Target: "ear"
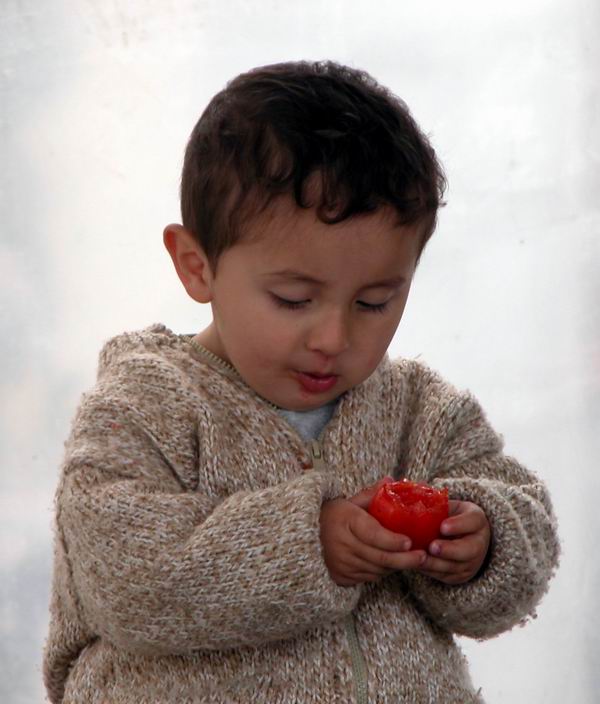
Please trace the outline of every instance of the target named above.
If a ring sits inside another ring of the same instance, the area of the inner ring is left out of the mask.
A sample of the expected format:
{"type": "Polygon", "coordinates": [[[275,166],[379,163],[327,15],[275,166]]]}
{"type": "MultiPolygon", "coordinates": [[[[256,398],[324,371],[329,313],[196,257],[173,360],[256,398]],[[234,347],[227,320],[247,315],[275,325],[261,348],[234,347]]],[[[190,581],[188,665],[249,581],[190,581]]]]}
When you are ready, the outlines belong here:
{"type": "Polygon", "coordinates": [[[204,252],[191,233],[182,226],[177,224],[171,224],[165,227],[163,235],[163,242],[172,259],[174,266],[181,281],[190,297],[200,303],[208,303],[212,298],[212,286],[213,278],[209,263],[204,252]]]}

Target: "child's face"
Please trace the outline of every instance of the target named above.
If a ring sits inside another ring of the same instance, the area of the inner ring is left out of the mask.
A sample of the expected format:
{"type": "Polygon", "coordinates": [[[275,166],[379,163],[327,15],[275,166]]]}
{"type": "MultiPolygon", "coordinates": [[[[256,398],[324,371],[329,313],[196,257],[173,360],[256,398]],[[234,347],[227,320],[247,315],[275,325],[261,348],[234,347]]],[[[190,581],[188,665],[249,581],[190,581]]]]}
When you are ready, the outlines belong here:
{"type": "Polygon", "coordinates": [[[292,410],[307,410],[321,406],[368,378],[382,359],[400,322],[409,293],[419,246],[418,227],[394,227],[391,210],[383,210],[334,225],[326,225],[317,219],[313,210],[298,209],[287,195],[270,206],[260,220],[255,220],[247,227],[248,237],[224,252],[219,260],[217,275],[209,284],[214,323],[197,336],[198,341],[233,365],[248,385],[263,397],[280,407],[292,410]],[[325,380],[317,390],[301,373],[335,375],[334,383],[325,380]],[[300,275],[313,278],[314,282],[301,279],[300,275]],[[283,300],[297,304],[290,308],[283,300]]]}

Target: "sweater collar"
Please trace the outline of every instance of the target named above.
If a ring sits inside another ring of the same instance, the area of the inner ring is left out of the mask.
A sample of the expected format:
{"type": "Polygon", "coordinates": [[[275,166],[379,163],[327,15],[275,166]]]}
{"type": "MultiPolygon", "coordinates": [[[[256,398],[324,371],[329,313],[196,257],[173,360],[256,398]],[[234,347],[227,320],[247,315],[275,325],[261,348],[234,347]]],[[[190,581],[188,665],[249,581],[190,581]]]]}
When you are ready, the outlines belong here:
{"type": "MultiPolygon", "coordinates": [[[[186,334],[181,336],[188,341],[190,345],[190,351],[194,357],[203,361],[226,376],[242,384],[255,395],[259,396],[255,391],[248,386],[235,367],[199,343],[194,338],[194,334],[186,334]]],[[[260,395],[261,399],[272,408],[278,410],[280,408],[260,395]]]]}
{"type": "Polygon", "coordinates": [[[235,367],[199,343],[194,338],[194,334],[187,334],[182,336],[184,338],[188,340],[193,351],[205,361],[209,363],[212,367],[217,367],[227,375],[237,379],[243,379],[235,367]]]}
{"type": "MultiPolygon", "coordinates": [[[[203,346],[194,339],[194,333],[190,334],[183,334],[180,337],[189,343],[190,351],[195,358],[203,361],[218,370],[226,376],[243,384],[255,394],[258,395],[248,386],[234,366],[203,346]]],[[[359,385],[362,392],[369,396],[371,387],[376,388],[378,385],[375,380],[389,364],[389,357],[386,351],[379,365],[374,371],[371,376],[359,385]]],[[[280,408],[263,397],[259,396],[263,401],[273,409],[280,410],[280,408]]],[[[358,386],[344,394],[354,396],[356,391],[358,391],[358,386]]]]}

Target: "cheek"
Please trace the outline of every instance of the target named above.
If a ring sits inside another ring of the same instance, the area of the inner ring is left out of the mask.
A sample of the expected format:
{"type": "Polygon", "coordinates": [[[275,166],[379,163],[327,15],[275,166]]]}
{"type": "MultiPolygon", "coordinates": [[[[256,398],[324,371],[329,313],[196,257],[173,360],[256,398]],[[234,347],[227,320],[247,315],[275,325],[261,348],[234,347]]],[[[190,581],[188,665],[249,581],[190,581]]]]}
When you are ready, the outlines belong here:
{"type": "Polygon", "coordinates": [[[382,335],[370,342],[366,357],[368,360],[368,365],[371,369],[375,369],[380,362],[388,347],[390,340],[382,335]]]}
{"type": "Polygon", "coordinates": [[[357,349],[361,350],[367,366],[374,369],[378,365],[390,344],[398,327],[398,321],[394,318],[393,320],[381,321],[381,325],[373,326],[368,334],[361,334],[357,343],[357,349]]]}
{"type": "Polygon", "coordinates": [[[296,348],[301,334],[301,328],[298,322],[289,313],[285,315],[266,307],[259,310],[255,309],[247,314],[240,327],[242,343],[252,350],[255,356],[266,361],[278,359],[296,348]]]}

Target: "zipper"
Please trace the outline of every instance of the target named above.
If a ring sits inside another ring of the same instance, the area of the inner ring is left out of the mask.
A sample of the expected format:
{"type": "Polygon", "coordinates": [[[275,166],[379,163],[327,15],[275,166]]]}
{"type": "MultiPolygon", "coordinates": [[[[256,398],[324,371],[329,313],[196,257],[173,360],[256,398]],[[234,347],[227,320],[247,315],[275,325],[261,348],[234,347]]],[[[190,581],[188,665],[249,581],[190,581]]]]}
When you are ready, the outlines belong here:
{"type": "MultiPolygon", "coordinates": [[[[350,613],[345,619],[345,630],[350,652],[352,664],[353,679],[355,684],[356,700],[356,704],[368,704],[367,673],[366,665],[363,654],[361,650],[357,635],[354,614],[350,613]]],[[[319,438],[310,440],[310,444],[314,468],[323,471],[327,469],[323,456],[321,445],[319,441],[321,436],[319,438]]]]}
{"type": "Polygon", "coordinates": [[[349,643],[355,687],[357,704],[368,704],[367,676],[367,670],[365,661],[358,640],[354,615],[355,614],[351,613],[345,618],[346,635],[349,643]]]}
{"type": "MultiPolygon", "coordinates": [[[[355,684],[356,704],[368,704],[367,671],[365,660],[357,636],[354,614],[351,612],[345,619],[345,629],[351,656],[353,676],[355,684]]],[[[321,441],[329,423],[321,431],[317,439],[310,440],[310,447],[314,469],[321,471],[328,471],[323,456],[321,441]]],[[[234,367],[195,341],[190,334],[189,342],[202,354],[241,380],[241,376],[234,367]]],[[[266,399],[262,399],[273,409],[279,410],[277,406],[266,399]]],[[[286,423],[293,431],[298,436],[297,430],[280,416],[281,421],[286,423]]]]}
{"type": "Polygon", "coordinates": [[[313,463],[314,468],[320,471],[326,471],[325,463],[323,457],[321,446],[318,439],[314,439],[310,440],[313,463]]]}

